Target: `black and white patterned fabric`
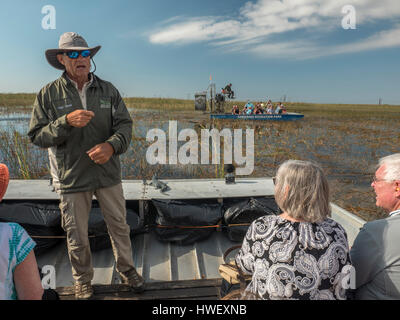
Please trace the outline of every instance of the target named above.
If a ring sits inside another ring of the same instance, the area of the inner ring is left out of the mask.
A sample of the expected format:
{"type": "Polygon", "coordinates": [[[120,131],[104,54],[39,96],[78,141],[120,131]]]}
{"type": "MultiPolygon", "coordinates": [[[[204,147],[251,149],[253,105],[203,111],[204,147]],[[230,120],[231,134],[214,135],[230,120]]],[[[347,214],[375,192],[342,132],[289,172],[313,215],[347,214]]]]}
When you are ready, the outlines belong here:
{"type": "Polygon", "coordinates": [[[278,216],[268,215],[257,219],[250,226],[245,237],[241,248],[236,258],[237,265],[245,274],[252,274],[252,279],[246,290],[264,299],[290,299],[325,300],[346,299],[346,291],[343,287],[342,281],[345,276],[342,270],[345,265],[350,265],[349,249],[346,232],[341,225],[331,219],[327,219],[320,223],[292,222],[278,216]]]}

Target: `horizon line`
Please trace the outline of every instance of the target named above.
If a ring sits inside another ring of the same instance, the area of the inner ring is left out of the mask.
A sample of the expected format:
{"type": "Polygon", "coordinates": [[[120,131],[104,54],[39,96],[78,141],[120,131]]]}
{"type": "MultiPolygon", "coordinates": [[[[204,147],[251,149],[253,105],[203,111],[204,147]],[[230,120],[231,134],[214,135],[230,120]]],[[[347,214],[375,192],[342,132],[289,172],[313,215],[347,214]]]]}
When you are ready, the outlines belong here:
{"type": "MultiPolygon", "coordinates": [[[[301,103],[304,104],[314,104],[318,105],[322,104],[327,105],[351,105],[358,106],[356,105],[387,106],[400,106],[400,104],[382,103],[383,104],[375,103],[348,103],[340,102],[342,103],[328,102],[318,102],[296,101],[285,101],[277,99],[275,102],[281,102],[289,104],[301,103]]],[[[122,99],[158,99],[190,101],[194,101],[194,93],[193,95],[193,99],[178,98],[170,97],[166,97],[132,96],[126,96],[121,94],[122,99]]],[[[0,96],[3,95],[37,95],[37,92],[0,92],[0,96]]],[[[250,100],[250,102],[264,102],[264,100],[254,99],[246,99],[242,100],[230,100],[226,102],[234,102],[236,101],[241,103],[245,103],[250,100]]],[[[383,98],[378,98],[383,100],[383,98]]],[[[274,101],[271,99],[272,103],[274,101]]],[[[5,107],[7,106],[2,106],[5,107]]]]}

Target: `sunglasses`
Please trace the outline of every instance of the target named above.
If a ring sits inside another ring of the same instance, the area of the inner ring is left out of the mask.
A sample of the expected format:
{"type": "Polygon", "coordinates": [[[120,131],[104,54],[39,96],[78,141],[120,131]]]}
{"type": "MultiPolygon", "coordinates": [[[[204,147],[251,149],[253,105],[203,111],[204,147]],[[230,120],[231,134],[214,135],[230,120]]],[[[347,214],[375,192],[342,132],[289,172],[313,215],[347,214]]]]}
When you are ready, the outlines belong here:
{"type": "Polygon", "coordinates": [[[63,54],[67,56],[71,59],[77,59],[79,56],[80,55],[84,58],[89,57],[91,54],[90,50],[85,50],[83,51],[72,51],[66,52],[63,54]]]}

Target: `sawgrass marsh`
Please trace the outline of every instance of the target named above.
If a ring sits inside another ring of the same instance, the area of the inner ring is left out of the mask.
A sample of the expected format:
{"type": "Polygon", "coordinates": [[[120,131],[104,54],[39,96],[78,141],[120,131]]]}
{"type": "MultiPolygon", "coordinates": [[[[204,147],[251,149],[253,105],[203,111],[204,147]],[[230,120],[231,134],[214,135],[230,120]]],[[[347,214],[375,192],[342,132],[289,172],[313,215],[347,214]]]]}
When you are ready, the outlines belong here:
{"type": "MultiPolygon", "coordinates": [[[[304,114],[304,119],[286,122],[271,121],[210,120],[209,114],[201,111],[194,111],[194,100],[158,98],[123,98],[134,120],[131,145],[127,152],[121,156],[123,179],[150,179],[155,173],[160,179],[173,178],[222,178],[224,174],[224,164],[190,165],[175,164],[151,165],[146,162],[146,150],[151,144],[146,138],[146,133],[153,128],[161,128],[167,131],[169,120],[178,120],[178,129],[191,128],[198,132],[202,129],[254,129],[254,170],[250,177],[259,177],[274,176],[277,168],[282,162],[288,159],[315,160],[321,164],[329,179],[331,191],[331,201],[368,221],[383,217],[383,211],[375,207],[375,196],[370,184],[379,158],[399,151],[400,129],[398,125],[400,118],[400,106],[384,105],[359,105],[296,103],[285,103],[289,112],[298,112],[304,114]]],[[[26,135],[29,124],[29,117],[35,94],[0,94],[0,159],[10,167],[11,179],[49,179],[47,151],[32,145],[26,135]],[[20,120],[16,115],[21,114],[20,120]]],[[[233,104],[238,104],[240,108],[247,102],[231,101],[225,104],[225,111],[229,112],[233,104]]]]}

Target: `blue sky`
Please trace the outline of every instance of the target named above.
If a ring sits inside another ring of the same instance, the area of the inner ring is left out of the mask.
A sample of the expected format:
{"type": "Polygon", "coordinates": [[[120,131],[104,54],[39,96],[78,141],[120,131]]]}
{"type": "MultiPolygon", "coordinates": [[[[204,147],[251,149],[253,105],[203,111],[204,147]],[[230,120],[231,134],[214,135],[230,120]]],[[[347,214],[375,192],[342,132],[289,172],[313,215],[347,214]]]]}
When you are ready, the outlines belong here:
{"type": "Polygon", "coordinates": [[[332,103],[377,103],[380,97],[387,104],[400,104],[400,0],[256,0],[250,1],[228,0],[185,0],[109,1],[1,0],[0,33],[2,41],[0,53],[0,92],[37,92],[41,87],[57,78],[61,72],[49,66],[44,55],[45,49],[58,47],[59,36],[65,31],[73,31],[82,35],[91,46],[103,45],[95,59],[98,76],[113,83],[124,96],[193,98],[194,93],[208,88],[210,74],[218,89],[231,82],[239,100],[263,100],[267,98],[277,101],[285,95],[289,101],[332,103]],[[53,5],[56,10],[56,30],[42,29],[42,8],[46,5],[53,5]],[[342,6],[351,4],[355,8],[356,29],[342,29],[342,19],[347,15],[342,13],[342,6]]]}

